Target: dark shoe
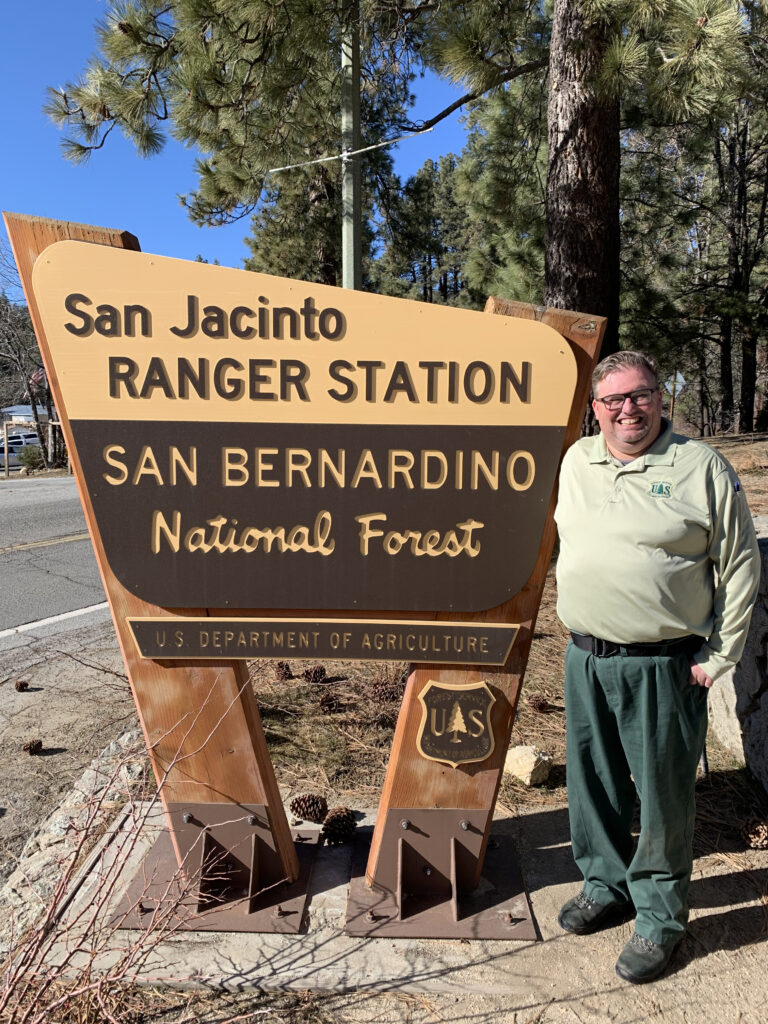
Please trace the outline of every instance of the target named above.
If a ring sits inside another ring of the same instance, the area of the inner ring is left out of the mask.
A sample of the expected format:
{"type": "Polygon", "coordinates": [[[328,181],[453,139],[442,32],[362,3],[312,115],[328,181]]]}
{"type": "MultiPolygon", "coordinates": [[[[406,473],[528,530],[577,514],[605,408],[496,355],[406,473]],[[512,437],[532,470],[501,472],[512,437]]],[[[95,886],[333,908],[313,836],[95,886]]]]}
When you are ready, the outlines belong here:
{"type": "Polygon", "coordinates": [[[635,932],[620,954],[616,964],[616,973],[623,979],[635,984],[645,983],[656,979],[665,971],[680,940],[662,945],[639,935],[635,932]]]}
{"type": "Polygon", "coordinates": [[[558,924],[566,931],[580,935],[585,935],[597,931],[611,920],[627,914],[633,906],[628,902],[614,902],[607,904],[601,904],[591,899],[582,891],[564,904],[558,916],[558,924]]]}

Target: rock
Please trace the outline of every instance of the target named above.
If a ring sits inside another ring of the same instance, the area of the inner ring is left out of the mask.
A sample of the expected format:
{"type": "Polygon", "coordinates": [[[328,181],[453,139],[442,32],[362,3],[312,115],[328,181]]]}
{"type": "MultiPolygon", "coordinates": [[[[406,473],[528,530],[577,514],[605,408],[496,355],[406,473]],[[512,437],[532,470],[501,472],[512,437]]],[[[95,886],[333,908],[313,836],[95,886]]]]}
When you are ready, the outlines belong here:
{"type": "Polygon", "coordinates": [[[553,761],[552,756],[542,752],[531,746],[515,746],[508,749],[504,765],[504,772],[513,776],[528,786],[540,785],[546,781],[549,776],[553,761]]]}
{"type": "Polygon", "coordinates": [[[83,774],[75,785],[74,789],[81,794],[87,800],[90,798],[96,798],[101,791],[105,789],[109,779],[105,772],[100,770],[96,767],[89,767],[83,774]]]}
{"type": "Polygon", "coordinates": [[[0,956],[7,954],[15,941],[40,918],[55,890],[66,864],[75,854],[84,829],[91,828],[96,836],[130,797],[131,785],[143,775],[145,758],[140,730],[130,730],[110,743],[82,774],[73,788],[54,811],[45,818],[23,847],[17,867],[0,890],[0,956]]]}
{"type": "Polygon", "coordinates": [[[754,517],[762,561],[762,569],[759,593],[753,613],[745,649],[740,662],[735,668],[716,681],[709,694],[709,708],[712,727],[719,740],[743,763],[768,791],[768,675],[766,671],[766,650],[768,643],[768,516],[754,517]]]}

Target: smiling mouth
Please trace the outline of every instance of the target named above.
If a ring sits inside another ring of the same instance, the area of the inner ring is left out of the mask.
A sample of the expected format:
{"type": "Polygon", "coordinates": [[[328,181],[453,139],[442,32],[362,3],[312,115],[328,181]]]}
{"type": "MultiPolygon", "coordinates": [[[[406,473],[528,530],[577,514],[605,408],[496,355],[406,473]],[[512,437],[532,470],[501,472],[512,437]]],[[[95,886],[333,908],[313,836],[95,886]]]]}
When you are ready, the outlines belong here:
{"type": "Polygon", "coordinates": [[[624,426],[634,426],[641,425],[644,421],[643,417],[637,416],[632,417],[624,417],[618,421],[619,425],[624,426]]]}

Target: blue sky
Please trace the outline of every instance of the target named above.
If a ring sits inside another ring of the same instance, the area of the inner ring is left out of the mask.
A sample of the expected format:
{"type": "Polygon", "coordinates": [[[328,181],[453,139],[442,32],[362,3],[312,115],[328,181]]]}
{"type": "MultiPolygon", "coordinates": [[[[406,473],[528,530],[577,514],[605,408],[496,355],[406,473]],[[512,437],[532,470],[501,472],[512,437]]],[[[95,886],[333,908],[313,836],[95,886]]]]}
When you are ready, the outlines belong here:
{"type": "MultiPolygon", "coordinates": [[[[72,165],[61,156],[59,130],[41,112],[47,85],[59,86],[76,78],[95,48],[94,24],[106,11],[105,0],[40,0],[36,3],[9,0],[3,11],[4,50],[0,68],[0,94],[5,97],[0,122],[5,143],[0,178],[0,209],[127,230],[136,235],[144,251],[193,260],[198,254],[229,266],[240,266],[248,252],[242,240],[250,228],[248,218],[224,228],[199,228],[190,222],[176,195],[193,189],[195,153],[170,139],[160,157],[139,159],[130,145],[113,133],[102,151],[95,153],[86,165],[72,165]]],[[[457,113],[428,134],[400,143],[394,153],[398,172],[403,178],[417,170],[426,159],[461,150],[464,138],[457,113]]],[[[413,117],[427,118],[457,98],[458,91],[432,77],[415,83],[418,101],[413,117]]]]}

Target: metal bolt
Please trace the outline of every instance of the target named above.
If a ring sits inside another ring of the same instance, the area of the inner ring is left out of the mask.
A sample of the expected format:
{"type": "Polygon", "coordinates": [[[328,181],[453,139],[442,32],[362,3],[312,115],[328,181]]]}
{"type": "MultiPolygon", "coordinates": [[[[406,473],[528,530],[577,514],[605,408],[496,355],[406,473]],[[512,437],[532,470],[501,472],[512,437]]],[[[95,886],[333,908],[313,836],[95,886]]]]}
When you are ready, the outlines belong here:
{"type": "Polygon", "coordinates": [[[464,831],[468,831],[470,828],[470,822],[467,820],[461,820],[460,823],[460,828],[464,831]]]}
{"type": "Polygon", "coordinates": [[[138,905],[138,910],[139,914],[143,915],[150,912],[151,908],[141,901],[138,905]]]}
{"type": "Polygon", "coordinates": [[[283,910],[283,908],[279,904],[274,907],[273,913],[274,918],[281,918],[286,915],[287,912],[283,910]]]}
{"type": "Polygon", "coordinates": [[[306,841],[307,841],[308,837],[305,835],[301,834],[297,834],[295,837],[295,842],[302,843],[306,841]]]}
{"type": "Polygon", "coordinates": [[[233,867],[232,862],[228,861],[225,861],[223,865],[224,870],[227,872],[231,872],[233,867]]]}
{"type": "Polygon", "coordinates": [[[425,866],[423,870],[425,875],[429,877],[432,873],[432,868],[428,865],[426,866],[425,866]]]}
{"type": "Polygon", "coordinates": [[[511,912],[507,911],[504,916],[504,922],[509,925],[513,924],[515,920],[511,912]]]}
{"type": "Polygon", "coordinates": [[[369,909],[365,915],[365,920],[369,922],[375,922],[377,918],[373,910],[369,909]]]}
{"type": "Polygon", "coordinates": [[[400,827],[404,830],[405,830],[409,829],[411,822],[407,819],[402,819],[400,823],[400,827]]]}
{"type": "Polygon", "coordinates": [[[247,822],[250,826],[254,826],[258,824],[258,820],[256,816],[252,815],[248,817],[247,822]]]}
{"type": "Polygon", "coordinates": [[[182,821],[186,824],[190,824],[193,820],[193,816],[190,812],[185,812],[182,817],[182,821]]]}

